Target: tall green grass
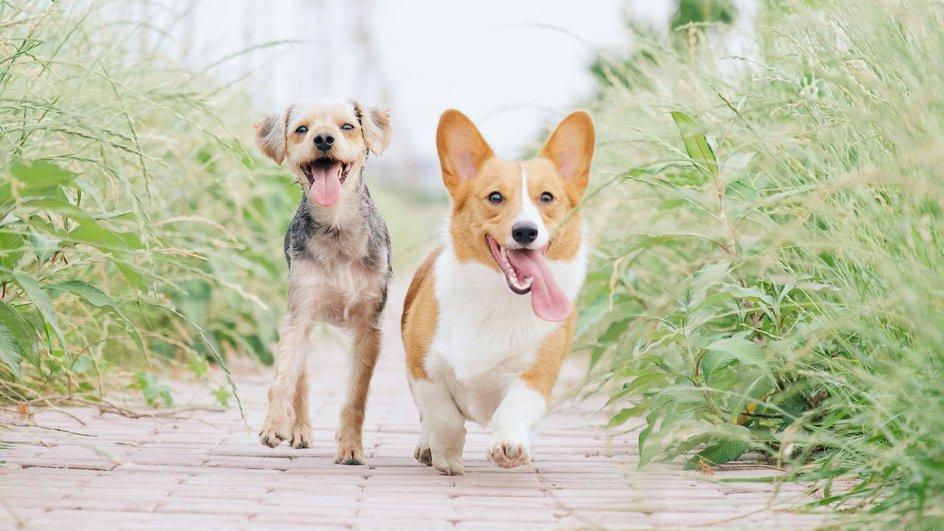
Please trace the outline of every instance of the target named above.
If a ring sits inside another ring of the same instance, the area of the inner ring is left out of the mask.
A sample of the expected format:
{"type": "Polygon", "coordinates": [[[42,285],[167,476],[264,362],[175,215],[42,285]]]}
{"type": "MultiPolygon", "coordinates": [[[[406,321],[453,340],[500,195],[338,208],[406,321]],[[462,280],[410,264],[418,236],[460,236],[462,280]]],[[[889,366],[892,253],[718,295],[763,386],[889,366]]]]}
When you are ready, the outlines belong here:
{"type": "Polygon", "coordinates": [[[251,124],[246,102],[145,47],[141,34],[158,35],[143,21],[126,20],[120,2],[48,2],[0,1],[0,345],[0,400],[26,402],[61,398],[98,399],[104,390],[125,387],[137,388],[152,405],[171,405],[172,395],[161,382],[162,368],[183,366],[208,384],[218,400],[226,404],[233,394],[208,368],[232,352],[253,353],[267,362],[284,293],[280,235],[299,197],[290,180],[258,163],[229,131],[226,123],[251,124]]]}
{"type": "Polygon", "coordinates": [[[789,472],[789,477],[812,480],[823,489],[819,504],[864,515],[880,523],[932,528],[944,525],[944,133],[944,6],[940,2],[883,0],[854,5],[769,4],[758,23],[759,58],[722,63],[710,35],[717,27],[688,25],[667,45],[639,37],[633,55],[599,63],[600,95],[595,114],[601,139],[597,167],[603,174],[591,211],[598,228],[598,252],[585,292],[580,331],[594,362],[594,382],[612,395],[614,431],[640,425],[641,462],[671,461],[687,468],[708,469],[754,451],[789,472]],[[835,489],[837,479],[855,479],[835,489]]]}

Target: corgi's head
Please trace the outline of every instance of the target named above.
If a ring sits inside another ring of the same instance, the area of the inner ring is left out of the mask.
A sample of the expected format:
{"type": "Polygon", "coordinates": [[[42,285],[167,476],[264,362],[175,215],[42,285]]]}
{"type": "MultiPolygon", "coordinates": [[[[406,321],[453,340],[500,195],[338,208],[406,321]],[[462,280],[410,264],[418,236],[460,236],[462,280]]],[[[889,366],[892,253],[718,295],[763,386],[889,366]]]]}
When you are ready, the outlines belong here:
{"type": "Polygon", "coordinates": [[[518,294],[531,293],[532,308],[537,316],[548,321],[563,321],[570,313],[570,302],[558,285],[548,265],[548,261],[571,260],[576,257],[581,244],[581,226],[579,214],[570,215],[583,196],[588,183],[595,136],[592,120],[586,112],[578,111],[567,116],[550,136],[537,158],[526,161],[508,161],[498,158],[470,119],[457,110],[448,110],[441,117],[437,133],[437,145],[445,185],[452,199],[450,234],[453,248],[460,261],[478,261],[502,273],[509,289],[518,294]]]}

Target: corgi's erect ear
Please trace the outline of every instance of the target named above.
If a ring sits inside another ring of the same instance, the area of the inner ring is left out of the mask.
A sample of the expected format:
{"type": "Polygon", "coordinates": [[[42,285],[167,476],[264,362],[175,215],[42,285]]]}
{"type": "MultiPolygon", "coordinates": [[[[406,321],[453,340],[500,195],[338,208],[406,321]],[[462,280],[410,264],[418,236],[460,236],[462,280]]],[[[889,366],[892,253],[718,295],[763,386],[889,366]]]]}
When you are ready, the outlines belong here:
{"type": "Polygon", "coordinates": [[[444,112],[440,119],[437,131],[437,145],[443,176],[444,183],[451,194],[463,183],[476,176],[484,162],[494,155],[492,150],[471,120],[459,111],[450,109],[444,112]]]}
{"type": "Polygon", "coordinates": [[[379,157],[390,144],[392,134],[390,122],[390,111],[376,106],[367,108],[357,101],[352,101],[356,115],[361,125],[365,142],[368,149],[379,157]]]}
{"type": "Polygon", "coordinates": [[[284,113],[278,114],[270,114],[260,121],[255,126],[255,137],[257,146],[263,154],[270,158],[281,166],[286,154],[286,130],[289,108],[284,113]]]}
{"type": "Polygon", "coordinates": [[[589,114],[584,111],[576,111],[564,118],[546,142],[539,156],[552,162],[561,176],[575,186],[582,197],[588,183],[590,167],[594,149],[595,137],[593,122],[589,114]]]}

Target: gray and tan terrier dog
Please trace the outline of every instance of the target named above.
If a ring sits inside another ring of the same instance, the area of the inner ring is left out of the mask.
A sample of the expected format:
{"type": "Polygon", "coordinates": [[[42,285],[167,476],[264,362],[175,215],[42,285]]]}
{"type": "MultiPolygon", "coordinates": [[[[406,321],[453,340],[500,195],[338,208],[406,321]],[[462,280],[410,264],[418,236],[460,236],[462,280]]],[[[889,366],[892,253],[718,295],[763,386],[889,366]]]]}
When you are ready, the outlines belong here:
{"type": "Polygon", "coordinates": [[[354,334],[352,372],[346,401],[341,411],[335,463],[363,464],[362,426],[368,390],[381,344],[380,320],[392,274],[388,231],[366,187],[364,168],[369,154],[380,155],[390,142],[389,112],[379,108],[366,108],[357,102],[316,100],[296,103],[281,113],[269,115],[256,125],[256,143],[262,152],[281,166],[284,161],[303,189],[304,195],[285,236],[284,249],[289,268],[288,304],[275,357],[276,378],[269,390],[268,414],[259,436],[261,443],[274,448],[286,440],[295,448],[310,447],[312,431],[308,410],[308,385],[306,355],[311,346],[309,336],[314,322],[327,322],[354,334]]]}

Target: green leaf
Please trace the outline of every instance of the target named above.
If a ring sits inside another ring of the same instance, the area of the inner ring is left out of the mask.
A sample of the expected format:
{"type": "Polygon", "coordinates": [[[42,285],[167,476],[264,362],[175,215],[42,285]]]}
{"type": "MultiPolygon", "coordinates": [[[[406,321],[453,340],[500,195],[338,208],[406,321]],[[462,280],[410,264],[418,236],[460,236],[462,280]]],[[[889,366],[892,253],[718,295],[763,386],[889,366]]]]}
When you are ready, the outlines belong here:
{"type": "Polygon", "coordinates": [[[143,245],[140,240],[135,234],[128,232],[118,232],[109,230],[104,228],[93,220],[89,219],[80,223],[76,228],[69,232],[69,236],[76,241],[88,244],[101,250],[106,251],[116,249],[143,249],[143,245]]]}
{"type": "Polygon", "coordinates": [[[737,459],[746,452],[749,447],[748,439],[732,438],[726,438],[712,444],[700,451],[687,462],[684,467],[685,470],[691,470],[699,468],[702,459],[714,466],[720,465],[737,459]]]}
{"type": "Polygon", "coordinates": [[[722,262],[718,263],[705,265],[694,274],[690,285],[691,295],[690,307],[695,307],[703,301],[709,289],[720,285],[729,272],[730,266],[728,262],[722,262]]]}
{"type": "Polygon", "coordinates": [[[20,348],[20,353],[24,357],[38,369],[40,368],[40,359],[36,351],[35,342],[37,333],[34,327],[12,307],[3,301],[0,301],[0,324],[6,327],[16,340],[20,348]]]}
{"type": "Polygon", "coordinates": [[[0,229],[0,266],[11,270],[15,269],[26,250],[23,237],[19,234],[0,229]]]}
{"type": "Polygon", "coordinates": [[[39,232],[33,227],[29,228],[29,237],[32,248],[40,264],[47,262],[56,253],[62,240],[55,238],[47,237],[39,232]]]}
{"type": "Polygon", "coordinates": [[[109,310],[115,315],[125,324],[125,328],[131,335],[141,353],[145,353],[143,342],[138,332],[131,321],[125,315],[110,297],[98,288],[86,282],[77,280],[72,280],[45,287],[49,291],[56,294],[61,293],[70,293],[77,296],[96,307],[105,308],[109,310]]]}
{"type": "Polygon", "coordinates": [[[642,405],[629,408],[623,408],[611,418],[606,428],[613,428],[621,425],[631,418],[638,416],[647,409],[642,405]]]}
{"type": "Polygon", "coordinates": [[[66,292],[74,294],[86,301],[97,307],[105,307],[113,309],[117,314],[121,315],[120,311],[112,299],[98,288],[86,282],[77,280],[73,280],[46,286],[47,291],[59,293],[66,292]]]}
{"type": "Polygon", "coordinates": [[[22,275],[16,273],[10,272],[13,279],[20,287],[31,301],[44,320],[52,329],[64,351],[68,350],[67,344],[62,331],[58,323],[58,318],[50,299],[46,293],[32,278],[22,275]]]}
{"type": "Polygon", "coordinates": [[[706,350],[719,352],[730,355],[744,365],[753,365],[768,371],[768,366],[763,357],[763,352],[760,346],[756,343],[741,336],[733,336],[715,340],[706,347],[706,350]]]}
{"type": "Polygon", "coordinates": [[[21,161],[13,164],[10,168],[11,179],[0,179],[0,205],[5,205],[12,202],[13,198],[12,192],[13,180],[18,182],[18,196],[24,198],[34,196],[50,195],[59,190],[61,186],[69,183],[75,178],[76,174],[51,163],[43,161],[25,162],[21,161]]]}
{"type": "Polygon", "coordinates": [[[22,358],[21,348],[14,335],[9,328],[0,323],[0,361],[10,369],[17,379],[22,381],[20,362],[22,358]]]}
{"type": "Polygon", "coordinates": [[[691,117],[684,113],[676,111],[671,114],[681,135],[686,152],[700,171],[709,178],[718,176],[718,167],[716,157],[707,141],[703,128],[696,123],[691,117]]]}

